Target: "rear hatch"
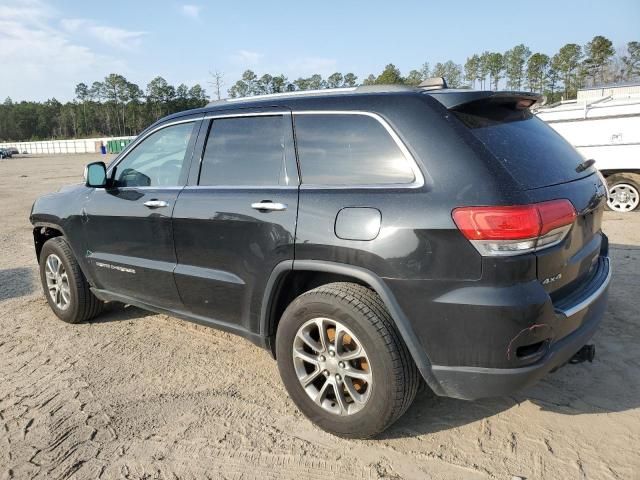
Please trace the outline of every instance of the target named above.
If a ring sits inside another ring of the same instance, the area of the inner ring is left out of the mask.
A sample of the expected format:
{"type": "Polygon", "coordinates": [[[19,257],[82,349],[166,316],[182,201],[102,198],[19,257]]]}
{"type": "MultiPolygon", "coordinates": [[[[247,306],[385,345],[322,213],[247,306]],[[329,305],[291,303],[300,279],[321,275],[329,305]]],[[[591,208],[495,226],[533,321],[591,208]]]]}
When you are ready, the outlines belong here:
{"type": "Polygon", "coordinates": [[[595,269],[602,246],[601,224],[606,192],[600,176],[566,140],[530,112],[529,108],[538,98],[525,94],[504,92],[457,104],[450,109],[514,179],[527,194],[531,203],[567,198],[574,206],[577,216],[565,239],[557,245],[536,251],[538,278],[545,289],[555,298],[559,299],[569,294],[588,282],[595,269]]]}

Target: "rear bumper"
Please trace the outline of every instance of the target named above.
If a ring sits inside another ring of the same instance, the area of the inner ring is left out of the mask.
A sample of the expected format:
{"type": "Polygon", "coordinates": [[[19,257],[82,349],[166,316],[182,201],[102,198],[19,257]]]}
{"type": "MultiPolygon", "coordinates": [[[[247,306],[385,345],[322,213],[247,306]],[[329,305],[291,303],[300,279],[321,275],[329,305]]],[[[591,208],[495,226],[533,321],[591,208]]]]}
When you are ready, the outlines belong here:
{"type": "Polygon", "coordinates": [[[504,396],[533,384],[549,372],[567,363],[575,353],[591,339],[603,318],[608,298],[608,290],[611,277],[610,260],[606,257],[601,257],[602,267],[601,275],[582,298],[574,299],[575,303],[556,308],[556,314],[559,322],[569,324],[579,320],[579,327],[567,335],[551,344],[543,357],[533,364],[516,368],[495,368],[431,365],[431,372],[422,372],[426,379],[428,375],[439,384],[432,389],[440,395],[469,400],[487,397],[504,396]]]}

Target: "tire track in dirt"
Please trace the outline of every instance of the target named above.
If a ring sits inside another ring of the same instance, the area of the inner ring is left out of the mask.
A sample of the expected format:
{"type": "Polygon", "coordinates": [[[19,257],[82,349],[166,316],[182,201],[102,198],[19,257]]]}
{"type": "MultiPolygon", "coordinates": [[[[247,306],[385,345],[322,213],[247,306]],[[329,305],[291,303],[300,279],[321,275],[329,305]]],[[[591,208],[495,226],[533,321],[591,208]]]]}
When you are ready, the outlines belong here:
{"type": "Polygon", "coordinates": [[[223,388],[196,392],[181,392],[147,396],[132,403],[129,399],[118,399],[107,408],[94,398],[87,371],[77,364],[86,362],[88,351],[76,350],[72,356],[54,344],[27,342],[24,329],[18,326],[12,332],[17,339],[0,344],[0,356],[4,361],[0,367],[0,376],[8,381],[0,389],[0,410],[6,430],[7,451],[11,452],[18,441],[20,445],[18,455],[8,457],[6,464],[12,478],[108,478],[121,475],[130,478],[141,478],[161,472],[161,477],[203,478],[208,474],[214,478],[319,478],[329,472],[336,478],[377,478],[375,471],[353,458],[345,460],[329,457],[296,454],[309,445],[273,425],[275,410],[251,397],[244,398],[237,386],[230,384],[223,388]],[[195,442],[188,435],[194,423],[201,427],[204,419],[212,434],[195,442]],[[285,453],[262,452],[249,448],[256,440],[284,447],[285,453]],[[139,439],[140,427],[152,425],[155,431],[154,438],[139,439]],[[172,468],[158,468],[156,458],[171,460],[172,468]],[[119,413],[115,422],[106,412],[113,409],[119,413]],[[195,456],[201,459],[196,466],[188,460],[195,456]]]}
{"type": "Polygon", "coordinates": [[[5,424],[7,444],[20,444],[21,448],[8,456],[8,468],[16,478],[66,478],[78,472],[95,459],[98,448],[93,442],[98,426],[104,426],[84,410],[87,401],[93,401],[85,383],[74,369],[75,360],[68,356],[53,359],[42,349],[43,345],[27,341],[22,335],[19,342],[4,342],[0,349],[0,357],[4,360],[0,366],[0,376],[5,380],[0,387],[0,406],[5,424]]]}

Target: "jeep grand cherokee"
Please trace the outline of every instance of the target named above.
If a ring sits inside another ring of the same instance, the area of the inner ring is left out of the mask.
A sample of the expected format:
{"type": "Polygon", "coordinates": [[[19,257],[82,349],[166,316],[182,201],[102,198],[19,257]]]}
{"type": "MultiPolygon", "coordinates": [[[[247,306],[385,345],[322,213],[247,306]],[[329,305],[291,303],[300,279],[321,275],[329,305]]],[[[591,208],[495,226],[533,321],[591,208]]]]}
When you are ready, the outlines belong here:
{"type": "Polygon", "coordinates": [[[223,101],[163,118],[140,134],[107,168],[101,161],[86,166],[85,183],[37,199],[30,214],[45,296],[56,315],[71,324],[88,320],[100,312],[104,302],[117,301],[219,328],[239,335],[272,352],[289,395],[302,412],[324,430],[346,437],[370,437],[385,429],[408,409],[422,380],[437,395],[466,399],[505,395],[530,384],[568,361],[590,358],[594,349],[584,348],[604,315],[610,272],[607,238],[600,229],[606,190],[594,167],[528,109],[540,98],[530,93],[456,90],[429,81],[419,88],[384,86],[291,93],[223,101]]]}

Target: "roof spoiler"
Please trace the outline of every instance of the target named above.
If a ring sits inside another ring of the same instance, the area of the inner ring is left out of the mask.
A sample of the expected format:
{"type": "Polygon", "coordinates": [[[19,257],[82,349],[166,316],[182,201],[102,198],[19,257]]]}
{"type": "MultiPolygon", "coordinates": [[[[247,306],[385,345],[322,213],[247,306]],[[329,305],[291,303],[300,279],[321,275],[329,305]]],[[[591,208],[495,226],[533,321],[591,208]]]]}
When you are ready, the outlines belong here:
{"type": "Polygon", "coordinates": [[[432,90],[447,89],[448,87],[446,82],[443,77],[432,77],[426,79],[419,84],[418,87],[424,90],[432,90]]]}
{"type": "Polygon", "coordinates": [[[510,91],[479,91],[467,90],[453,91],[449,90],[445,92],[429,92],[430,95],[444,105],[447,109],[454,110],[466,109],[475,105],[486,104],[513,104],[514,108],[521,109],[529,108],[542,101],[544,96],[532,92],[510,91]]]}

